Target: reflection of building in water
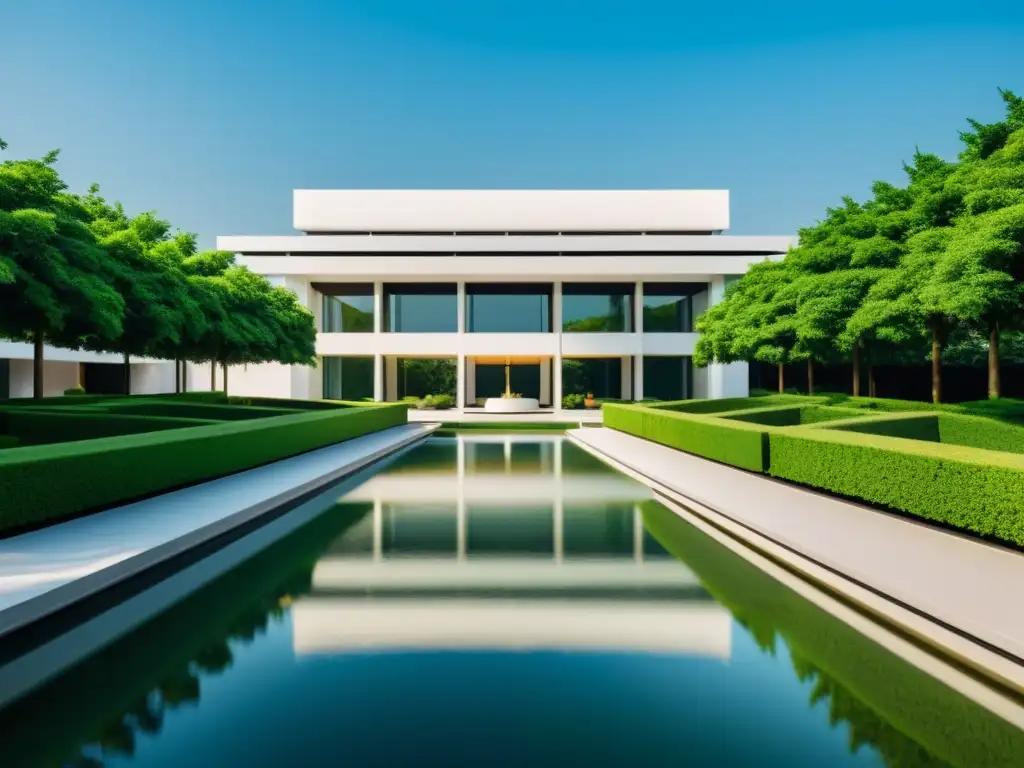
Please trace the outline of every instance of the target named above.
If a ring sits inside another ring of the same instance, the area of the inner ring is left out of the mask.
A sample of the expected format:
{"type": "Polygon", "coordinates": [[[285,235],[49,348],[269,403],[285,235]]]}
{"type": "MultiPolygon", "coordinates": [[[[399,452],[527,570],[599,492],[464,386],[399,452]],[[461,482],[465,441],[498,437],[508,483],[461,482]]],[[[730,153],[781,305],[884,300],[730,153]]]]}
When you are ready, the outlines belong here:
{"type": "Polygon", "coordinates": [[[345,495],[343,503],[372,504],[373,512],[336,542],[314,569],[312,593],[292,606],[295,653],[303,654],[396,648],[531,648],[643,650],[729,658],[731,647],[730,614],[711,599],[692,573],[646,534],[638,505],[651,497],[648,488],[610,469],[560,438],[476,437],[432,441],[345,495]]]}

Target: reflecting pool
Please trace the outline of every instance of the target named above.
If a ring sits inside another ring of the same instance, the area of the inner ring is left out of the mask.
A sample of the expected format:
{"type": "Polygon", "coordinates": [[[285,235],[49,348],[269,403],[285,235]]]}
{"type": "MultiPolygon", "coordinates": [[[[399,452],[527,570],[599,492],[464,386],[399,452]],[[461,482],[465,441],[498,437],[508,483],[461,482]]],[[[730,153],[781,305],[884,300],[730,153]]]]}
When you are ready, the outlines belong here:
{"type": "Polygon", "coordinates": [[[649,489],[606,466],[561,437],[477,435],[433,439],[333,489],[280,519],[297,523],[276,538],[270,525],[241,563],[210,571],[220,553],[190,567],[210,574],[198,590],[0,714],[0,766],[556,766],[988,766],[1024,764],[1024,731],[883,648],[653,501],[649,489]]]}

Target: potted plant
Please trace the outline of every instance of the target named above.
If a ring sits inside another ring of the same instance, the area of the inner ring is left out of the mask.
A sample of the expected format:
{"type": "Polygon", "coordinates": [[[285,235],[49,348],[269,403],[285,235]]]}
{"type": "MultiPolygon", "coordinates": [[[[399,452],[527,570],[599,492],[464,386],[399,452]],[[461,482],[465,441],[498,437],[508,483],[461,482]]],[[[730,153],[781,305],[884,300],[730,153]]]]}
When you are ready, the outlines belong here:
{"type": "Polygon", "coordinates": [[[584,401],[585,408],[592,408],[596,407],[596,402],[592,393],[588,392],[584,401]]]}

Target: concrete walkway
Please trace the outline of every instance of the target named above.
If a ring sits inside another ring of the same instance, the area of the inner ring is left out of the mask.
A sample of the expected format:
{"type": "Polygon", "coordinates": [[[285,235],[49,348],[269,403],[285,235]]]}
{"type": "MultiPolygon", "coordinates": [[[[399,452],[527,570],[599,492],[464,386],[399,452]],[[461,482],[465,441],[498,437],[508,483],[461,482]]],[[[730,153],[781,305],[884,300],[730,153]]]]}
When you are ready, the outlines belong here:
{"type": "Polygon", "coordinates": [[[606,428],[574,429],[568,435],[580,444],[710,510],[838,574],[1016,658],[1019,665],[1024,658],[1024,554],[991,545],[751,473],[742,471],[606,428]]]}
{"type": "Polygon", "coordinates": [[[409,423],[263,466],[0,541],[0,638],[14,630],[257,517],[290,500],[344,476],[429,434],[436,427],[409,423]]]}

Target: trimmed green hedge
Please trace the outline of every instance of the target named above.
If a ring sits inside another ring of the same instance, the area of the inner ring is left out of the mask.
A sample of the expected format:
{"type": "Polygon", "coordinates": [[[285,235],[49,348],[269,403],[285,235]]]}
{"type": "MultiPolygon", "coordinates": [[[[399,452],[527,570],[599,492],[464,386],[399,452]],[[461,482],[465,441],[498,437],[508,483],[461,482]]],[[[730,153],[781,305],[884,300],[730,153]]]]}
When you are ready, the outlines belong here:
{"type": "Polygon", "coordinates": [[[1024,545],[1024,456],[1015,454],[831,429],[773,430],[769,436],[772,476],[885,506],[976,533],[1024,545]]]}
{"type": "Polygon", "coordinates": [[[55,405],[71,404],[78,405],[93,403],[156,399],[177,399],[216,403],[227,403],[227,397],[223,392],[215,391],[198,391],[194,392],[121,395],[99,394],[81,394],[46,397],[40,399],[28,398],[22,398],[0,399],[0,407],[8,406],[55,405]]]}
{"type": "Polygon", "coordinates": [[[605,426],[625,432],[710,459],[757,472],[766,471],[768,459],[768,441],[766,427],[740,421],[728,420],[705,415],[676,412],[635,405],[607,405],[602,412],[605,426]]]}
{"type": "Polygon", "coordinates": [[[380,405],[371,407],[316,412],[216,424],[195,428],[21,448],[0,454],[0,531],[32,526],[237,472],[408,422],[406,405],[380,405]]]}
{"type": "Polygon", "coordinates": [[[214,420],[183,418],[168,418],[75,411],[32,409],[10,409],[6,415],[6,432],[19,438],[19,445],[26,447],[96,439],[216,424],[214,420]]]}
{"type": "Polygon", "coordinates": [[[285,408],[297,410],[335,410],[341,408],[357,406],[367,407],[377,404],[372,402],[356,402],[325,400],[295,400],[280,398],[232,396],[228,398],[228,402],[233,405],[253,406],[258,407],[285,408]]]}
{"type": "Polygon", "coordinates": [[[778,427],[806,425],[845,419],[859,415],[856,410],[812,405],[782,405],[769,407],[727,412],[719,414],[720,418],[778,427]]]}
{"type": "Polygon", "coordinates": [[[107,405],[112,413],[123,413],[144,416],[153,416],[206,419],[228,421],[254,419],[302,413],[305,412],[297,409],[259,407],[251,406],[177,402],[171,401],[155,401],[137,402],[122,401],[107,405]]]}
{"type": "Polygon", "coordinates": [[[897,657],[844,622],[790,590],[752,564],[713,541],[660,504],[648,502],[641,507],[645,527],[663,547],[687,565],[716,600],[727,607],[765,654],[785,658],[786,653],[779,653],[780,638],[788,648],[795,675],[815,683],[806,687],[809,705],[826,707],[830,723],[849,722],[851,744],[869,743],[879,751],[887,766],[949,765],[964,768],[1019,765],[1024,749],[1024,731],[951,689],[936,678],[897,657]]]}
{"type": "Polygon", "coordinates": [[[677,401],[655,402],[644,406],[654,409],[705,415],[786,405],[806,405],[818,402],[824,403],[824,398],[813,398],[799,395],[778,394],[765,396],[710,399],[697,399],[677,401]]]}
{"type": "Polygon", "coordinates": [[[888,413],[884,415],[870,416],[823,424],[821,428],[848,431],[926,441],[959,446],[1014,453],[1024,453],[1024,428],[984,417],[947,413],[912,413],[906,414],[888,413]]]}
{"type": "Polygon", "coordinates": [[[0,450],[8,448],[12,448],[19,445],[20,441],[18,437],[12,435],[0,434],[0,450]]]}

